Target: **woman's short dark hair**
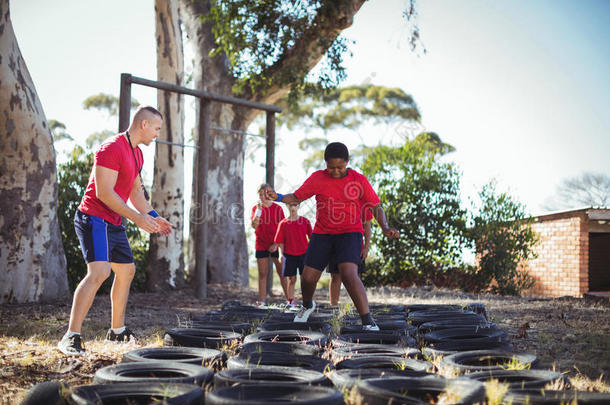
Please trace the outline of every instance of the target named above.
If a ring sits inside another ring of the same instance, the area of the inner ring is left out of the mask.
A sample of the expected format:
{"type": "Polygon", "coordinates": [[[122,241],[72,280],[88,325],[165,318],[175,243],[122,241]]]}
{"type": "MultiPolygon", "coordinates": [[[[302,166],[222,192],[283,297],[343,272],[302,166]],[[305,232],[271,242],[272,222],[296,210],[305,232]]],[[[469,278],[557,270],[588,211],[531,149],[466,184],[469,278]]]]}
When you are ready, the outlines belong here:
{"type": "Polygon", "coordinates": [[[335,158],[340,158],[346,160],[344,161],[349,161],[349,153],[348,149],[344,143],[338,142],[333,142],[328,144],[326,148],[324,153],[324,157],[325,161],[335,158]]]}

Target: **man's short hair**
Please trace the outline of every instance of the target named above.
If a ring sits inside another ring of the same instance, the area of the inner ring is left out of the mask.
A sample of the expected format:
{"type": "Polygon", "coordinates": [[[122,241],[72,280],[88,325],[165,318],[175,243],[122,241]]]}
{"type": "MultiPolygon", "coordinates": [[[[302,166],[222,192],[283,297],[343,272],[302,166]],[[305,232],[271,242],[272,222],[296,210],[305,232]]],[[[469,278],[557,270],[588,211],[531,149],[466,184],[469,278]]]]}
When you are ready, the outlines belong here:
{"type": "Polygon", "coordinates": [[[151,120],[152,116],[157,116],[163,120],[163,116],[160,111],[155,108],[151,106],[140,106],[136,111],[133,118],[133,122],[138,122],[146,120],[147,121],[151,120]]]}
{"type": "Polygon", "coordinates": [[[346,160],[344,161],[349,161],[349,153],[348,149],[344,143],[338,142],[333,142],[328,144],[326,148],[324,153],[324,157],[325,161],[335,158],[340,158],[346,160]]]}

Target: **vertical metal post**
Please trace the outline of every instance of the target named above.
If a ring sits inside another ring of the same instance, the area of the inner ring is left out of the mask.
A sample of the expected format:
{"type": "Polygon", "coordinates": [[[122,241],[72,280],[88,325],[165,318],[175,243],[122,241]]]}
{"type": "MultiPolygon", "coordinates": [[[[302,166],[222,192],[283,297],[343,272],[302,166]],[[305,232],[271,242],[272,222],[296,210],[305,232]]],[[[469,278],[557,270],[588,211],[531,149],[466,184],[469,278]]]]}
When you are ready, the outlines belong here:
{"type": "Polygon", "coordinates": [[[198,167],[197,171],[198,175],[197,184],[197,211],[196,226],[197,228],[195,246],[196,266],[196,293],[199,299],[207,298],[207,219],[208,212],[207,181],[209,161],[210,129],[210,101],[201,97],[199,100],[199,142],[198,159],[197,163],[198,167]]]}
{"type": "Polygon", "coordinates": [[[119,105],[119,121],[118,132],[122,132],[127,130],[129,126],[130,119],[131,101],[131,80],[132,74],[122,73],[121,76],[120,88],[119,105]]]}
{"type": "MultiPolygon", "coordinates": [[[[275,141],[275,113],[268,111],[266,113],[266,183],[273,187],[274,187],[274,174],[275,170],[274,163],[275,141]]],[[[267,294],[271,295],[273,285],[274,265],[271,256],[269,259],[269,264],[267,282],[267,294]]]]}

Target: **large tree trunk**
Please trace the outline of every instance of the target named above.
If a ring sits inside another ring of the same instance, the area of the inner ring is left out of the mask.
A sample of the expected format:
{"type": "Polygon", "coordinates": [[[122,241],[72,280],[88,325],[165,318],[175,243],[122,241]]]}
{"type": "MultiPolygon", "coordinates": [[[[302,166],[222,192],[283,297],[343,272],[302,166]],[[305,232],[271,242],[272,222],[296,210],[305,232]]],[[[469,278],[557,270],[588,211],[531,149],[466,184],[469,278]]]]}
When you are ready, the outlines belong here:
{"type": "Polygon", "coordinates": [[[57,213],[57,198],[58,192],[55,157],[51,134],[37,93],[18,46],[10,18],[9,0],[0,0],[0,299],[0,303],[11,302],[42,302],[64,297],[69,295],[66,268],[66,261],[61,239],[57,213]]]}
{"type": "MultiPolygon", "coordinates": [[[[208,239],[207,252],[207,279],[209,283],[220,283],[230,282],[248,285],[248,266],[247,249],[243,219],[243,162],[245,145],[243,135],[212,130],[211,147],[209,156],[208,189],[205,194],[207,202],[208,239]]],[[[209,24],[203,24],[198,17],[208,12],[206,2],[195,2],[181,0],[182,17],[193,48],[195,62],[193,75],[195,88],[225,95],[232,95],[233,78],[227,72],[227,61],[222,57],[211,58],[208,53],[216,45],[209,24]]],[[[245,130],[253,117],[247,121],[242,110],[231,105],[212,102],[211,107],[212,126],[241,130],[245,130]]],[[[189,243],[190,271],[193,276],[192,258],[194,258],[193,243],[189,243]]],[[[195,218],[191,217],[190,240],[195,240],[195,218]]],[[[194,178],[197,176],[197,159],[195,155],[194,178]]],[[[194,180],[193,199],[198,191],[194,180]]],[[[200,127],[198,114],[196,128],[200,127]]]]}
{"type": "MultiPolygon", "coordinates": [[[[246,286],[248,282],[248,263],[244,224],[243,179],[245,143],[242,135],[212,130],[208,178],[208,189],[205,196],[208,206],[207,280],[211,283],[236,282],[246,286]]],[[[182,17],[194,54],[194,83],[196,88],[224,95],[232,95],[234,80],[228,69],[229,62],[224,55],[210,57],[210,52],[217,48],[210,23],[203,23],[199,17],[209,13],[209,1],[180,0],[182,17]]],[[[330,45],[342,30],[350,26],[354,17],[365,0],[346,0],[338,7],[331,7],[334,11],[331,17],[323,13],[319,15],[302,37],[280,57],[278,61],[266,71],[267,77],[292,77],[298,64],[306,73],[318,63],[330,45]],[[319,37],[327,39],[325,49],[320,44],[319,37]]],[[[212,126],[241,130],[245,130],[260,111],[212,102],[211,107],[212,126]]],[[[288,92],[291,83],[274,82],[265,92],[246,93],[243,98],[272,104],[288,92]]],[[[194,244],[189,242],[189,272],[193,274],[194,244]]],[[[197,166],[194,164],[193,205],[195,208],[197,166]]],[[[195,239],[194,226],[191,220],[190,242],[195,239]]]]}
{"type": "MultiPolygon", "coordinates": [[[[147,287],[151,290],[164,290],[168,288],[178,288],[184,286],[185,277],[183,245],[184,191],[184,158],[183,147],[157,143],[155,151],[155,163],[151,204],[157,211],[174,225],[174,232],[168,237],[152,234],[147,269],[147,287]]],[[[182,35],[178,13],[178,5],[176,0],[155,0],[157,52],[157,80],[183,85],[183,60],[182,35]]],[[[158,108],[165,117],[159,140],[183,144],[184,103],[182,96],[176,93],[158,91],[158,108]]]]}

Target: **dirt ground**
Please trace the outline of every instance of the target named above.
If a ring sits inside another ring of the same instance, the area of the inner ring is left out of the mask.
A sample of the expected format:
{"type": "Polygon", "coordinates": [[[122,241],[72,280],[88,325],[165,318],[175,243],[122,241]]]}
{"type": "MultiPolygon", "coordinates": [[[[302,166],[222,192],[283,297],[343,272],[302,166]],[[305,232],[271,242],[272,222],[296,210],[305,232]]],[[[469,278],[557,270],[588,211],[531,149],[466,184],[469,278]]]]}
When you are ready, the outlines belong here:
{"type": "MultiPolygon", "coordinates": [[[[174,291],[166,293],[134,293],[130,296],[126,323],[142,337],[140,344],[131,343],[119,345],[103,342],[110,320],[110,301],[107,295],[98,296],[85,322],[83,336],[87,354],[79,358],[67,357],[55,350],[55,345],[67,328],[70,308],[70,301],[51,304],[0,305],[0,404],[18,404],[27,390],[34,384],[49,380],[62,380],[71,385],[90,384],[96,370],[119,361],[124,352],[143,346],[160,346],[165,329],[183,324],[191,314],[218,308],[224,300],[235,299],[244,304],[252,304],[257,299],[254,289],[225,285],[209,285],[208,290],[209,297],[201,301],[195,298],[191,290],[174,291]]],[[[607,303],[572,298],[542,299],[503,297],[488,295],[471,295],[456,291],[424,287],[407,288],[384,287],[369,289],[370,302],[392,304],[435,303],[466,304],[472,302],[484,302],[489,318],[510,334],[516,351],[536,354],[545,368],[553,368],[567,374],[578,389],[610,392],[610,309],[607,303]]],[[[326,291],[318,290],[316,297],[317,301],[328,302],[326,291]]],[[[351,302],[346,294],[342,292],[342,303],[351,302]]]]}

